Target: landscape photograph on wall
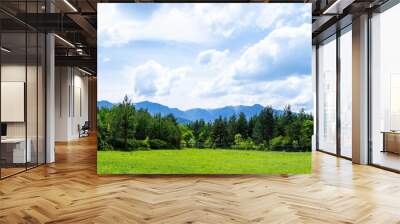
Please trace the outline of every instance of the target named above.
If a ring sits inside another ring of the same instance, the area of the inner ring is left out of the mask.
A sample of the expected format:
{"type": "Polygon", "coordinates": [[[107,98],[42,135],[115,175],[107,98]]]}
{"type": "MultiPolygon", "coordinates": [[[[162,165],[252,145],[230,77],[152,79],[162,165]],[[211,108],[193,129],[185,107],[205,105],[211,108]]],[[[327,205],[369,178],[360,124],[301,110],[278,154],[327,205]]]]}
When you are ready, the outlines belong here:
{"type": "Polygon", "coordinates": [[[98,5],[98,37],[97,166],[98,174],[299,174],[311,172],[311,152],[314,129],[313,118],[313,87],[311,73],[311,5],[299,3],[284,4],[270,3],[251,4],[243,3],[211,4],[199,3],[177,4],[150,4],[110,3],[98,5]]]}

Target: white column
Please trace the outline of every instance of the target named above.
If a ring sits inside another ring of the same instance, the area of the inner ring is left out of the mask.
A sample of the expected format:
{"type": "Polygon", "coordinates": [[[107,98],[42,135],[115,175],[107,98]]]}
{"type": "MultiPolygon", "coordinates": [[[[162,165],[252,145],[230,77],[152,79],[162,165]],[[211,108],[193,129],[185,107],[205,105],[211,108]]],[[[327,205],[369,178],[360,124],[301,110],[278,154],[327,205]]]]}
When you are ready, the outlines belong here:
{"type": "Polygon", "coordinates": [[[55,147],[54,143],[55,125],[55,53],[55,49],[54,34],[47,34],[46,41],[47,48],[46,57],[46,61],[47,65],[46,70],[46,114],[46,146],[47,144],[46,153],[46,163],[51,163],[55,161],[55,147]]]}
{"type": "Polygon", "coordinates": [[[352,97],[352,159],[354,163],[361,164],[368,164],[368,15],[362,15],[354,19],[353,18],[352,31],[352,97]]]}

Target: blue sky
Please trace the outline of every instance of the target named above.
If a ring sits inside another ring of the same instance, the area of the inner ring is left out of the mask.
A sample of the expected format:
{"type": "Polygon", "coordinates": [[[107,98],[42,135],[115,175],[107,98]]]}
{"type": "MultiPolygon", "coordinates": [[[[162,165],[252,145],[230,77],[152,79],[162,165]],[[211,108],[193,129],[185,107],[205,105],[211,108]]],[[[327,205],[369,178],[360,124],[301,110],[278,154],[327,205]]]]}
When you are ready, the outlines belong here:
{"type": "Polygon", "coordinates": [[[182,109],[199,108],[214,108],[229,105],[252,105],[256,103],[280,108],[289,103],[296,110],[303,108],[312,112],[313,99],[311,77],[311,4],[154,4],[104,3],[98,5],[98,99],[119,102],[126,93],[135,102],[147,100],[182,109]]]}

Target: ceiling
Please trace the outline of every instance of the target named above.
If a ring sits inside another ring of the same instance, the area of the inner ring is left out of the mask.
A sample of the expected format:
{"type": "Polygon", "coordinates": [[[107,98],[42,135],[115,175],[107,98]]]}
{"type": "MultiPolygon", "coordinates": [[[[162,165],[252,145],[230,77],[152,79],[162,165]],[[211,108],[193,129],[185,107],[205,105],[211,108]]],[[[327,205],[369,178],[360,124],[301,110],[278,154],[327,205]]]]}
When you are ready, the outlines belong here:
{"type": "MultiPolygon", "coordinates": [[[[118,2],[122,3],[135,2],[183,2],[180,0],[140,0],[136,1],[130,0],[47,0],[47,5],[45,0],[1,0],[0,5],[0,18],[2,31],[6,33],[17,33],[27,29],[42,32],[53,32],[57,34],[56,43],[56,65],[60,65],[79,66],[95,74],[97,62],[96,63],[97,53],[96,47],[97,37],[97,3],[114,3],[118,2]]],[[[312,3],[312,22],[313,42],[315,43],[335,32],[339,24],[344,27],[347,23],[351,23],[351,17],[383,4],[389,0],[268,0],[264,1],[260,0],[208,0],[208,2],[258,2],[281,3],[312,3]]],[[[205,2],[198,0],[187,0],[184,2],[205,2]]],[[[6,38],[12,38],[12,34],[8,34],[6,38]]],[[[14,40],[19,41],[18,36],[14,40]]]]}
{"type": "Polygon", "coordinates": [[[27,44],[27,52],[25,52],[25,31],[28,31],[28,43],[31,38],[30,32],[34,33],[53,32],[56,34],[55,41],[55,60],[56,66],[77,66],[93,74],[97,74],[97,52],[96,48],[97,36],[96,30],[97,22],[96,1],[86,0],[70,0],[66,2],[63,0],[48,0],[46,5],[46,0],[1,0],[0,5],[0,23],[2,32],[3,46],[7,45],[8,48],[13,49],[11,53],[7,54],[7,59],[17,59],[26,54],[27,58],[31,58],[36,48],[33,44],[27,44]]]}
{"type": "Polygon", "coordinates": [[[308,2],[312,2],[312,15],[313,13],[312,22],[313,22],[312,27],[313,44],[317,44],[323,40],[334,34],[339,30],[344,28],[352,23],[352,18],[361,14],[371,12],[387,2],[392,0],[311,0],[308,2]]]}

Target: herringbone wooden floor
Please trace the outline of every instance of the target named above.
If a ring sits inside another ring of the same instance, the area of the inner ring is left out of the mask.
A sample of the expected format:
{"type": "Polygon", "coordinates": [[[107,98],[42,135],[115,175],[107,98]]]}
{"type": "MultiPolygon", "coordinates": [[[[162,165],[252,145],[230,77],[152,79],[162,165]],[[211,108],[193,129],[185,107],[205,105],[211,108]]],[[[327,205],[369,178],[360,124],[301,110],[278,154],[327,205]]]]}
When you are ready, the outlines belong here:
{"type": "Polygon", "coordinates": [[[10,178],[0,181],[0,223],[172,223],[296,223],[400,223],[400,175],[368,166],[353,165],[348,161],[320,153],[314,153],[313,158],[314,171],[313,175],[206,176],[97,176],[96,171],[96,147],[94,138],[87,138],[81,141],[57,145],[57,163],[40,167],[10,178]]]}

